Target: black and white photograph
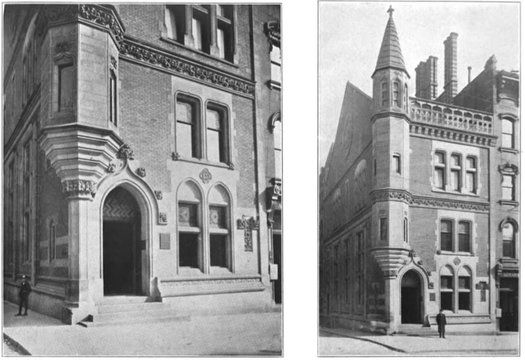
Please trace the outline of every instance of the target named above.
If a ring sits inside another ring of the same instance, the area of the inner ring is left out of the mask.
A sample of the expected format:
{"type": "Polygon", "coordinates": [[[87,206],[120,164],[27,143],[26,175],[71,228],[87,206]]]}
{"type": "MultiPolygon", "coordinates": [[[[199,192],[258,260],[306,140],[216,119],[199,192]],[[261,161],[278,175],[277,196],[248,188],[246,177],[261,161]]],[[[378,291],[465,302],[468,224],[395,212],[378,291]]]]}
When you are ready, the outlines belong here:
{"type": "Polygon", "coordinates": [[[282,356],[283,257],[282,252],[282,106],[281,5],[277,3],[238,4],[232,3],[117,3],[113,4],[9,3],[3,5],[3,356],[282,356]]]}
{"type": "Polygon", "coordinates": [[[520,202],[520,2],[349,2],[319,1],[318,18],[318,197],[319,245],[318,354],[322,356],[519,356],[520,202]]]}

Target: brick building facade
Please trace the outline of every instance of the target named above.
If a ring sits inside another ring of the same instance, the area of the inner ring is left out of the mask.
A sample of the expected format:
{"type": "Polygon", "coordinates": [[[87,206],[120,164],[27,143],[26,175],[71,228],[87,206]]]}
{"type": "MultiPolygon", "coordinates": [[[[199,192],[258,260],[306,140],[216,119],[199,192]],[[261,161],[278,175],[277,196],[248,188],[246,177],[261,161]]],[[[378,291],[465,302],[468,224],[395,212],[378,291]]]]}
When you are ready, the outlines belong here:
{"type": "Polygon", "coordinates": [[[72,324],[87,318],[97,321],[98,310],[109,298],[166,303],[179,314],[239,311],[249,308],[269,308],[281,301],[280,267],[281,255],[281,104],[280,7],[268,5],[6,5],[4,15],[4,256],[4,298],[16,300],[16,282],[22,274],[29,275],[34,287],[29,307],[72,324]]]}
{"type": "Polygon", "coordinates": [[[395,333],[410,328],[411,324],[435,324],[435,315],[443,307],[449,326],[458,331],[498,330],[518,330],[519,228],[519,157],[520,135],[518,74],[497,69],[495,56],[487,60],[484,70],[457,94],[457,34],[452,32],[445,42],[445,81],[443,94],[437,95],[437,57],[431,56],[416,68],[416,97],[409,97],[409,73],[405,66],[391,10],[373,76],[372,98],[351,84],[347,83],[336,136],[320,176],[320,323],[326,325],[395,333]]]}

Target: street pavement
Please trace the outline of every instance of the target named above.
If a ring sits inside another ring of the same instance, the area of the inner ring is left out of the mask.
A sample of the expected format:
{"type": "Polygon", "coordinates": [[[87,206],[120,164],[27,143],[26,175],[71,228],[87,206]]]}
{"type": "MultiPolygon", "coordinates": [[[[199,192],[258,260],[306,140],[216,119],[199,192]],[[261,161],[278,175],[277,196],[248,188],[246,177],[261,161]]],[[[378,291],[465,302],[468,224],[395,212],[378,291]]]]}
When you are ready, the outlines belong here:
{"type": "Polygon", "coordinates": [[[281,312],[236,314],[209,316],[192,316],[189,321],[167,321],[159,323],[122,324],[87,328],[76,325],[70,326],[62,324],[55,319],[30,311],[28,317],[14,317],[17,310],[13,304],[4,302],[4,355],[12,355],[12,348],[6,345],[6,338],[13,341],[32,355],[39,356],[120,355],[124,356],[201,355],[269,355],[277,356],[281,354],[281,312]]]}
{"type": "Polygon", "coordinates": [[[365,355],[388,356],[405,356],[409,355],[418,356],[444,356],[465,355],[478,356],[483,355],[492,356],[505,355],[519,355],[519,333],[503,333],[496,335],[450,335],[441,340],[438,336],[432,336],[380,335],[343,329],[332,329],[322,328],[319,334],[318,351],[320,355],[365,355]]]}

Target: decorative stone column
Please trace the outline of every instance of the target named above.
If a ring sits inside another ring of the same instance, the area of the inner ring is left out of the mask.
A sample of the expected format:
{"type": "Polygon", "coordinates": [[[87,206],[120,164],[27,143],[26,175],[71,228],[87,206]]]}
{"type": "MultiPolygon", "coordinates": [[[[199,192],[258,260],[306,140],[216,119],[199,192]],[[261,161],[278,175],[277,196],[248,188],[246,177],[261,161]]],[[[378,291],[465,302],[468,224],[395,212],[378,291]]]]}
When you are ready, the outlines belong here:
{"type": "Polygon", "coordinates": [[[62,182],[62,189],[68,198],[68,239],[69,255],[68,260],[69,276],[66,288],[66,296],[63,315],[63,321],[73,324],[82,320],[93,311],[94,305],[91,295],[92,282],[99,277],[99,269],[89,268],[89,253],[90,241],[98,238],[92,229],[98,229],[98,219],[91,216],[94,212],[90,210],[93,197],[97,189],[97,183],[104,177],[112,159],[116,158],[122,142],[113,131],[74,123],[44,128],[39,143],[62,182]]]}

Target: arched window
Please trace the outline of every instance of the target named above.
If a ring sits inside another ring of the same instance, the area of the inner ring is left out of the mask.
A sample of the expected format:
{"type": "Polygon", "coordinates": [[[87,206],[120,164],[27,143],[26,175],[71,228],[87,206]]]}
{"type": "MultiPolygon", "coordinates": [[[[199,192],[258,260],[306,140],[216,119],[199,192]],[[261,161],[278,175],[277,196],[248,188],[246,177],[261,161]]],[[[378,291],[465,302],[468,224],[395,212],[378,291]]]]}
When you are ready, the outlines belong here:
{"type": "Polygon", "coordinates": [[[399,83],[396,81],[393,82],[392,95],[392,105],[399,107],[401,107],[401,100],[399,92],[400,91],[399,87],[399,83]]]}
{"type": "Polygon", "coordinates": [[[202,241],[202,222],[201,218],[202,208],[202,199],[200,191],[194,183],[190,182],[186,182],[179,188],[178,195],[178,267],[195,268],[203,270],[202,241]]]}
{"type": "Polygon", "coordinates": [[[502,121],[502,141],[501,146],[505,148],[514,148],[514,122],[511,120],[507,118],[503,118],[502,121]]]}
{"type": "Polygon", "coordinates": [[[472,284],[471,277],[471,271],[467,267],[463,267],[459,270],[458,277],[458,310],[471,310],[471,288],[472,284]]]}
{"type": "Polygon", "coordinates": [[[209,198],[209,232],[210,266],[223,268],[231,269],[231,242],[230,225],[231,221],[230,208],[230,200],[227,191],[221,186],[215,186],[211,191],[209,198]]]}
{"type": "Polygon", "coordinates": [[[513,223],[508,221],[502,225],[503,251],[503,257],[515,258],[516,250],[516,231],[515,227],[513,223]]]}
{"type": "Polygon", "coordinates": [[[382,81],[384,82],[381,82],[381,98],[382,100],[381,105],[384,106],[388,106],[389,99],[388,98],[388,85],[386,81],[382,81]]]}
{"type": "Polygon", "coordinates": [[[228,112],[226,108],[217,104],[209,102],[207,105],[206,120],[206,136],[207,160],[214,162],[229,163],[228,134],[228,112]]]}
{"type": "Polygon", "coordinates": [[[440,276],[440,307],[444,310],[449,310],[453,311],[453,306],[454,284],[454,274],[452,269],[448,266],[441,267],[440,276]]]}

